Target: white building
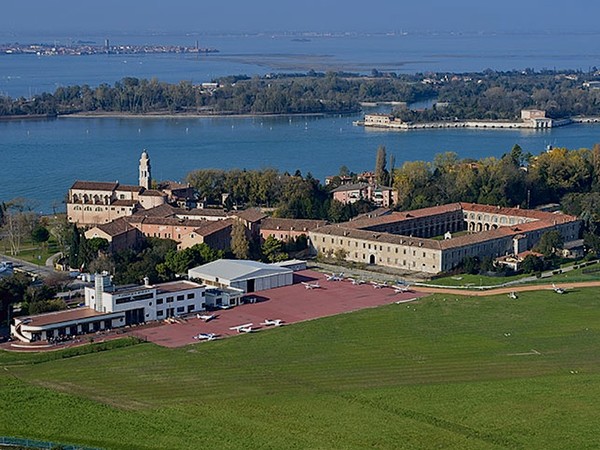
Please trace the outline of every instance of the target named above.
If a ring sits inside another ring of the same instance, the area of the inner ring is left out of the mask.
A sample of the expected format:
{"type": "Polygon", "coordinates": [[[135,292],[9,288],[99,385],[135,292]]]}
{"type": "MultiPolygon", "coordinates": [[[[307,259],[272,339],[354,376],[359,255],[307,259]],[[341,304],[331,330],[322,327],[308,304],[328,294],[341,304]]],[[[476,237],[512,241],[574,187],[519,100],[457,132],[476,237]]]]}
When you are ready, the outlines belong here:
{"type": "Polygon", "coordinates": [[[247,293],[259,291],[290,285],[293,283],[293,272],[291,269],[255,261],[243,260],[231,260],[221,259],[189,270],[188,275],[189,279],[197,279],[204,284],[224,288],[230,287],[240,289],[247,293]]]}
{"type": "Polygon", "coordinates": [[[205,310],[205,286],[188,281],[177,281],[151,285],[147,283],[142,286],[137,285],[118,287],[113,285],[109,276],[104,274],[95,274],[95,287],[85,287],[84,293],[86,307],[26,317],[16,318],[11,328],[11,334],[20,340],[27,342],[84,334],[178,316],[205,310]]]}
{"type": "Polygon", "coordinates": [[[185,280],[164,283],[152,285],[147,282],[142,286],[131,286],[117,287],[113,285],[109,276],[105,275],[96,275],[94,288],[85,287],[85,305],[100,313],[107,313],[120,312],[125,313],[125,325],[134,324],[197,312],[205,309],[205,286],[185,280]]]}

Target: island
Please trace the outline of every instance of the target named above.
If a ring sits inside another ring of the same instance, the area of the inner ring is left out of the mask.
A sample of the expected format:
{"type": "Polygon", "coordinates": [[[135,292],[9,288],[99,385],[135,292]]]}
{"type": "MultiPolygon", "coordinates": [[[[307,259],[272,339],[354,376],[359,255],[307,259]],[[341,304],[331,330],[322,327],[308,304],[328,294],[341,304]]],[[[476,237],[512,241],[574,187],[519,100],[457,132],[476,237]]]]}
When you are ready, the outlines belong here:
{"type": "Polygon", "coordinates": [[[188,53],[192,54],[205,53],[216,53],[219,51],[214,48],[204,48],[199,46],[198,42],[193,46],[161,45],[133,45],[129,44],[115,45],[111,45],[107,38],[102,46],[93,42],[87,41],[81,41],[71,44],[58,44],[42,43],[30,44],[10,43],[0,44],[0,54],[9,55],[26,55],[49,56],[64,55],[75,56],[105,54],[119,54],[123,55],[134,54],[188,53]]]}

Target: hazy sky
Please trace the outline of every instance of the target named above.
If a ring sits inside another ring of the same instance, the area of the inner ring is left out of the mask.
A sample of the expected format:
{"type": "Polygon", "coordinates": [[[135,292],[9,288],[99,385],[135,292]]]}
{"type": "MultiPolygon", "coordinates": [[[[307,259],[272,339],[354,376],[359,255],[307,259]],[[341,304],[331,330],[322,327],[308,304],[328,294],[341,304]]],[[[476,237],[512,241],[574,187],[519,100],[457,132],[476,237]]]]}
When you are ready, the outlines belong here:
{"type": "Polygon", "coordinates": [[[386,31],[391,30],[430,31],[553,31],[594,31],[600,11],[600,2],[575,0],[567,2],[555,0],[538,1],[504,0],[489,2],[482,0],[342,0],[304,0],[293,2],[282,0],[135,0],[104,0],[100,1],[82,0],[3,0],[1,5],[0,32],[25,33],[40,31],[56,33],[109,31],[120,32],[143,31],[226,32],[247,31],[386,31]]]}

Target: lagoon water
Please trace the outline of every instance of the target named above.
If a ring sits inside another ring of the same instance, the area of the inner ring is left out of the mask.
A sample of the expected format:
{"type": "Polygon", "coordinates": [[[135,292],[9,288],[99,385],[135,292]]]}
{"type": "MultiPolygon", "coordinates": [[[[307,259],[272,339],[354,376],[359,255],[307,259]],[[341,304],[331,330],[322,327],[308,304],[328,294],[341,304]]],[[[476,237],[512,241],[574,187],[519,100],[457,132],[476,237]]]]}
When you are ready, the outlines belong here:
{"type": "Polygon", "coordinates": [[[600,125],[574,125],[543,132],[508,130],[462,130],[374,131],[351,125],[359,116],[305,117],[289,117],[167,119],[83,118],[64,118],[53,120],[0,122],[0,201],[22,196],[36,201],[38,209],[47,213],[55,207],[62,211],[61,202],[74,180],[117,181],[137,184],[137,164],[142,149],[147,149],[151,157],[154,178],[182,180],[189,171],[201,168],[257,168],[272,167],[291,172],[300,169],[304,175],[309,171],[322,181],[326,175],[336,174],[343,163],[354,171],[373,169],[377,147],[385,144],[389,154],[395,154],[397,166],[408,160],[432,160],[436,153],[455,150],[461,158],[479,158],[483,156],[500,156],[518,143],[524,150],[537,154],[549,145],[577,148],[589,148],[600,139],[600,125]]]}
{"type": "MultiPolygon", "coordinates": [[[[34,200],[38,209],[45,212],[64,209],[61,202],[75,179],[137,183],[137,162],[142,149],[149,149],[155,179],[183,180],[188,171],[200,168],[249,168],[274,167],[280,170],[310,172],[322,181],[326,175],[337,173],[343,163],[355,172],[373,168],[377,146],[384,145],[395,155],[397,166],[408,160],[431,160],[436,153],[453,150],[463,157],[499,156],[516,144],[535,154],[552,145],[572,148],[589,147],[600,140],[600,125],[574,125],[549,131],[501,130],[428,130],[404,132],[367,130],[351,125],[359,116],[320,117],[186,118],[62,118],[54,120],[16,121],[0,122],[0,202],[19,196],[34,200]]],[[[552,35],[395,35],[312,37],[306,42],[293,41],[290,36],[202,36],[199,45],[220,48],[221,54],[192,57],[176,55],[49,57],[0,55],[0,92],[15,96],[52,91],[59,85],[112,83],[125,76],[154,77],[174,83],[183,79],[201,82],[223,75],[243,73],[253,75],[276,71],[347,70],[365,73],[373,69],[412,72],[434,70],[457,71],[483,70],[488,67],[501,70],[527,68],[573,68],[586,70],[600,62],[598,47],[589,43],[599,41],[588,34],[552,35]]],[[[118,38],[123,43],[157,43],[193,45],[196,36],[128,36],[118,38]]],[[[0,36],[2,42],[47,42],[65,37],[4,37],[0,36]]]]}

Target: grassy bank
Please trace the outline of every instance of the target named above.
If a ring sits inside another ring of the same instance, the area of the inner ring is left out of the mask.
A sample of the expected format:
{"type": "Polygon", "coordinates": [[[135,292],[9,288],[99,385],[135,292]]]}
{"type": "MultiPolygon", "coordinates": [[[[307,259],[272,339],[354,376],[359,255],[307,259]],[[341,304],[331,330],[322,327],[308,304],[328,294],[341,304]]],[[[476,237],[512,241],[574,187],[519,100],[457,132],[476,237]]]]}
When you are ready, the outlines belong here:
{"type": "Polygon", "coordinates": [[[110,448],[525,448],[593,448],[596,441],[595,425],[600,419],[600,407],[595,399],[600,393],[600,289],[586,289],[549,297],[546,292],[523,293],[516,302],[505,297],[478,298],[434,296],[406,305],[393,305],[289,326],[264,332],[172,350],[145,344],[47,361],[31,361],[31,357],[0,354],[0,410],[0,433],[110,448]]]}

